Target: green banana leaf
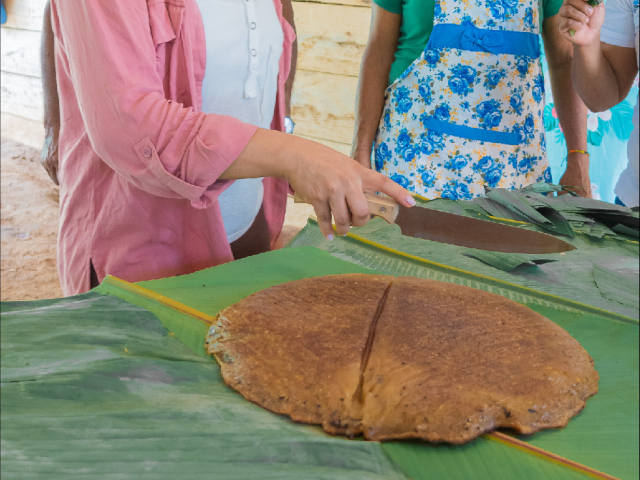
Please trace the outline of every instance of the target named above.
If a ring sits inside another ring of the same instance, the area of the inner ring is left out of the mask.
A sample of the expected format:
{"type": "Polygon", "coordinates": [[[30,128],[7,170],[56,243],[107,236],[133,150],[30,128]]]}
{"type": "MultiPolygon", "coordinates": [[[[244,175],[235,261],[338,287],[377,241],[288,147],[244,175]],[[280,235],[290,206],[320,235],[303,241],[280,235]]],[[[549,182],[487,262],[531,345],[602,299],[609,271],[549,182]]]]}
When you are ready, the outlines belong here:
{"type": "MultiPolygon", "coordinates": [[[[576,462],[624,479],[637,478],[638,472],[638,326],[575,309],[570,312],[565,306],[536,303],[534,298],[514,293],[514,297],[562,326],[581,343],[593,357],[601,377],[599,393],[587,402],[587,408],[569,423],[566,429],[543,432],[522,440],[576,462]]],[[[182,277],[139,283],[143,288],[162,294],[208,315],[214,315],[221,309],[262,288],[295,279],[334,273],[365,272],[362,268],[312,248],[304,247],[272,252],[182,277]]],[[[400,465],[413,480],[430,479],[509,479],[584,478],[585,474],[484,437],[465,446],[434,446],[419,442],[392,442],[382,444],[383,450],[400,465]]],[[[116,285],[103,284],[99,289],[114,294],[120,294],[116,285]]],[[[194,319],[183,316],[177,318],[174,312],[172,322],[194,323],[194,319]]],[[[379,255],[381,264],[389,269],[393,266],[379,255]]],[[[166,314],[158,314],[163,322],[167,323],[166,314]]],[[[401,267],[396,274],[407,274],[401,267]]],[[[196,351],[200,345],[189,345],[196,351]]]]}
{"type": "MultiPolygon", "coordinates": [[[[567,300],[590,306],[596,310],[619,314],[637,320],[639,315],[638,310],[603,297],[598,289],[593,276],[593,263],[608,264],[621,261],[638,262],[637,244],[617,239],[594,238],[584,235],[562,238],[575,246],[575,250],[558,254],[530,255],[489,252],[404,236],[396,225],[390,225],[380,219],[373,219],[364,227],[352,229],[349,237],[337,237],[332,243],[326,240],[313,220],[290,242],[289,247],[314,246],[353,263],[393,275],[407,275],[446,281],[467,285],[493,292],[521,302],[539,302],[544,305],[554,301],[558,305],[567,300]],[[525,292],[520,298],[518,292],[525,292]]],[[[536,229],[527,225],[518,228],[536,229]]]]}
{"type": "Polygon", "coordinates": [[[2,358],[1,413],[2,457],[0,472],[2,479],[39,479],[174,480],[178,479],[271,480],[301,479],[334,480],[407,480],[406,474],[382,451],[380,444],[327,436],[319,428],[298,425],[246,401],[222,382],[217,364],[209,357],[199,356],[172,335],[152,313],[116,297],[90,293],[65,299],[2,304],[2,358]]]}

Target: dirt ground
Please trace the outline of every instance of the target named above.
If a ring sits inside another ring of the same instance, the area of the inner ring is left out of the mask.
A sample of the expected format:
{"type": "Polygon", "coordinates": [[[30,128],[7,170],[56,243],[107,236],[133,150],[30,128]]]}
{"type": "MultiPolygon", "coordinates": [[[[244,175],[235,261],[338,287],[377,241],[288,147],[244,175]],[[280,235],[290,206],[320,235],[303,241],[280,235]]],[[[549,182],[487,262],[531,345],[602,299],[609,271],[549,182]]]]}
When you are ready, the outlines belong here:
{"type": "MultiPolygon", "coordinates": [[[[61,297],[62,293],[58,278],[56,263],[56,244],[58,220],[58,190],[39,163],[39,151],[25,145],[8,140],[1,139],[1,199],[1,250],[0,297],[2,301],[28,300],[61,297]]],[[[305,225],[308,217],[313,211],[310,206],[294,204],[289,198],[283,234],[285,244],[305,225]]]]}

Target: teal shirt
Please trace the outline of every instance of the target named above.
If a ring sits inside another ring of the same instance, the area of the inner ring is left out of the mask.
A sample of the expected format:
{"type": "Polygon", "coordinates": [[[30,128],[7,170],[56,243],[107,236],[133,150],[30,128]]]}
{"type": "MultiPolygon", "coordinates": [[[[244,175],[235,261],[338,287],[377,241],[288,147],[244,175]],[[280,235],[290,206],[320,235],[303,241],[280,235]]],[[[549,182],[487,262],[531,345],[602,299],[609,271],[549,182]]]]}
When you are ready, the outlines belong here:
{"type": "MultiPolygon", "coordinates": [[[[433,27],[435,4],[435,0],[372,0],[376,4],[389,12],[402,15],[402,20],[397,51],[389,75],[389,84],[393,83],[420,55],[426,46],[433,27]]],[[[556,15],[563,4],[563,0],[541,0],[539,4],[540,18],[545,19],[556,15]]]]}

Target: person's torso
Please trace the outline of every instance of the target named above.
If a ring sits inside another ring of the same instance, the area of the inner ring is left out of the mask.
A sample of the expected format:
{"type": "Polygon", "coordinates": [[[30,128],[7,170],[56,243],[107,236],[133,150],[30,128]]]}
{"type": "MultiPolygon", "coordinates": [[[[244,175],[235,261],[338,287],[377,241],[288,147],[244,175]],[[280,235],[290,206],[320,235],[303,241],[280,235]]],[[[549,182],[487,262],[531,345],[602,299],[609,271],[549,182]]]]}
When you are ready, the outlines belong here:
{"type": "MultiPolygon", "coordinates": [[[[395,0],[402,2],[402,20],[399,39],[394,61],[390,69],[388,84],[393,83],[423,51],[430,37],[433,28],[436,0],[395,0]]],[[[524,5],[537,5],[540,20],[553,15],[557,12],[562,4],[562,0],[519,0],[524,5]]],[[[499,0],[481,0],[476,3],[485,3],[488,10],[494,5],[502,5],[499,0]]],[[[385,3],[380,2],[383,8],[385,3]]]]}
{"type": "Polygon", "coordinates": [[[263,128],[269,128],[273,117],[277,88],[278,66],[283,46],[283,32],[272,0],[196,0],[203,20],[206,40],[207,61],[202,91],[202,112],[232,116],[244,122],[263,128]]]}
{"type": "MultiPolygon", "coordinates": [[[[637,99],[633,114],[633,121],[634,129],[629,139],[628,150],[628,155],[629,163],[627,169],[623,174],[628,176],[633,179],[633,186],[628,189],[632,191],[634,186],[633,198],[637,201],[627,202],[630,204],[638,202],[638,179],[640,175],[640,94],[637,99]]],[[[639,0],[633,0],[635,31],[635,42],[636,58],[640,68],[639,17],[639,0]]],[[[638,205],[629,205],[633,207],[638,205]]]]}
{"type": "MultiPolygon", "coordinates": [[[[61,115],[60,148],[60,227],[58,241],[58,270],[65,295],[80,293],[89,289],[89,259],[93,259],[93,264],[100,278],[109,273],[130,281],[137,281],[188,273],[232,260],[232,255],[224,232],[222,218],[216,209],[195,209],[188,201],[154,196],[136,187],[102,161],[93,148],[85,127],[64,45],[56,45],[56,65],[61,115]]],[[[144,15],[150,26],[132,41],[153,42],[157,75],[162,81],[165,99],[197,112],[201,110],[201,94],[206,62],[204,27],[196,0],[135,0],[134,15],[144,15]]],[[[287,29],[284,45],[286,57],[281,68],[288,69],[293,31],[285,24],[276,5],[279,19],[287,29]]],[[[280,203],[286,203],[286,195],[267,212],[267,221],[274,224],[274,232],[280,217],[280,203]]],[[[283,129],[283,107],[279,101],[273,128],[283,129]]],[[[274,202],[274,187],[270,183],[264,197],[274,202]]],[[[278,82],[278,98],[282,98],[284,82],[282,77],[278,82]]],[[[54,22],[56,42],[60,41],[59,25],[54,22]]]]}
{"type": "Polygon", "coordinates": [[[544,80],[541,71],[538,11],[536,1],[524,5],[517,0],[505,0],[489,9],[476,3],[438,2],[434,12],[434,29],[424,51],[411,65],[385,92],[385,107],[376,137],[375,168],[403,186],[427,198],[467,199],[483,193],[485,187],[514,189],[548,178],[548,164],[545,153],[543,128],[544,80]]]}
{"type": "MultiPolygon", "coordinates": [[[[610,0],[605,6],[605,19],[601,33],[601,41],[616,46],[627,48],[633,47],[635,49],[637,66],[640,66],[639,25],[639,0],[610,0]],[[629,18],[633,19],[633,24],[629,23],[629,18]]],[[[633,130],[628,140],[627,149],[628,164],[620,176],[615,188],[616,195],[628,206],[637,206],[640,201],[640,186],[638,180],[640,173],[640,150],[639,146],[640,136],[640,96],[638,96],[633,114],[633,130]]]]}
{"type": "MultiPolygon", "coordinates": [[[[269,128],[274,114],[278,79],[278,70],[283,42],[283,32],[272,0],[197,0],[203,20],[206,40],[207,62],[202,91],[202,112],[230,116],[262,128],[269,128]]],[[[236,180],[218,199],[229,243],[237,240],[248,230],[260,209],[264,192],[261,178],[236,180]]]]}

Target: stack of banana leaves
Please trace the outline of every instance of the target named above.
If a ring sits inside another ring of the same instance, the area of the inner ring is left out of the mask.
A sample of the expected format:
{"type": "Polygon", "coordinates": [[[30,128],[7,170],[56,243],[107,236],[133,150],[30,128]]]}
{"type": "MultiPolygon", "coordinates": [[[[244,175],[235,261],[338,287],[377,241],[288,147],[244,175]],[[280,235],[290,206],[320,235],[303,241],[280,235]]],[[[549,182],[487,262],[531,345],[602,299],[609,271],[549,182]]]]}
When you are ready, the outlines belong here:
{"type": "Polygon", "coordinates": [[[626,207],[607,203],[572,195],[551,196],[552,192],[560,192],[564,187],[543,183],[538,183],[517,191],[511,191],[504,189],[488,189],[485,197],[478,197],[471,202],[473,206],[467,205],[462,207],[483,216],[491,216],[531,223],[551,233],[573,237],[577,231],[592,237],[601,238],[606,235],[614,236],[618,234],[638,238],[640,220],[637,212],[626,207]]]}
{"type": "MultiPolygon", "coordinates": [[[[347,237],[338,237],[332,242],[325,240],[313,220],[290,242],[289,247],[312,246],[322,249],[339,258],[390,274],[403,274],[464,284],[494,292],[487,282],[505,284],[508,291],[514,286],[529,289],[638,319],[639,257],[639,216],[637,211],[621,206],[567,194],[556,196],[564,188],[556,185],[538,183],[517,191],[502,189],[488,189],[486,195],[469,201],[456,201],[444,199],[418,201],[418,206],[554,235],[572,245],[574,249],[566,252],[546,254],[505,253],[464,247],[402,235],[399,227],[376,218],[363,227],[352,229],[347,237]]],[[[464,234],[471,238],[476,234],[471,231],[464,234]]],[[[504,294],[498,286],[494,293],[504,294]]]]}

